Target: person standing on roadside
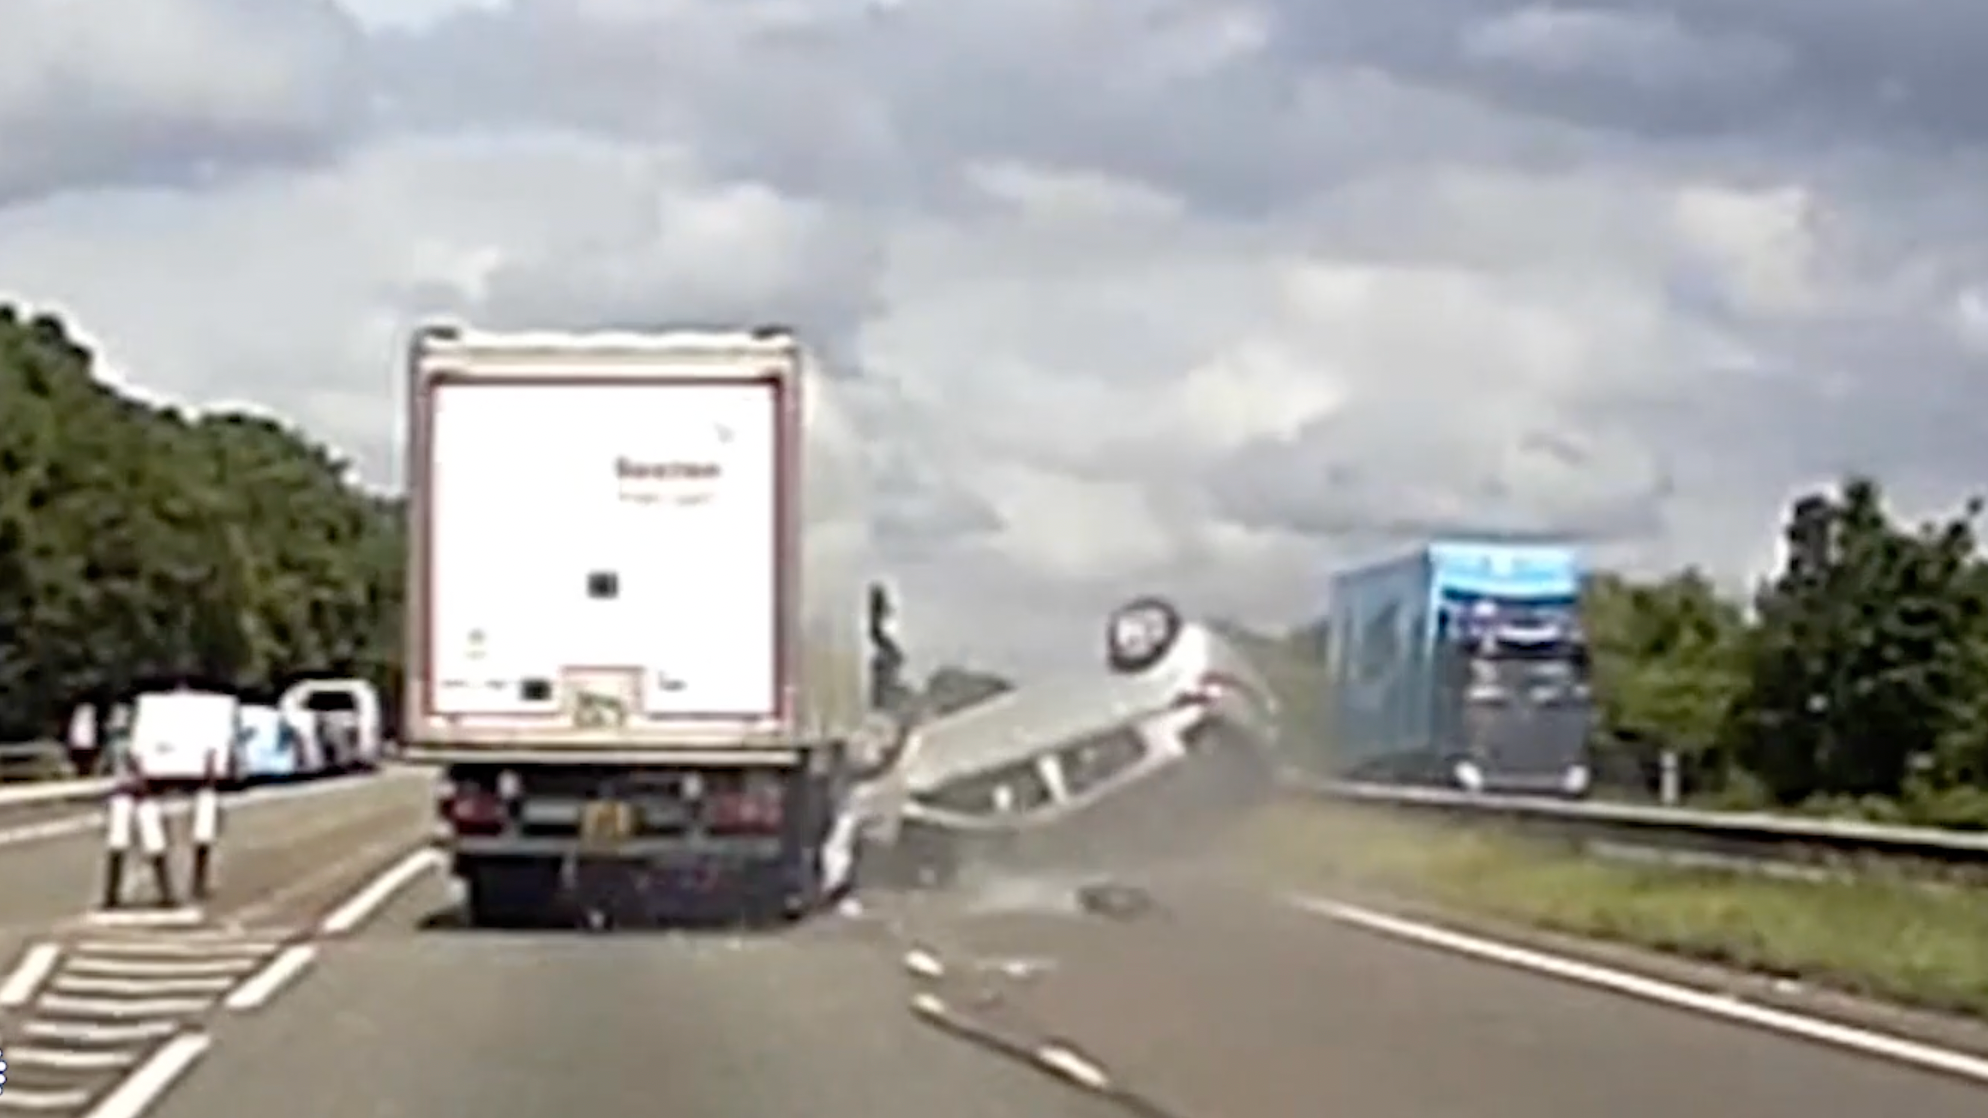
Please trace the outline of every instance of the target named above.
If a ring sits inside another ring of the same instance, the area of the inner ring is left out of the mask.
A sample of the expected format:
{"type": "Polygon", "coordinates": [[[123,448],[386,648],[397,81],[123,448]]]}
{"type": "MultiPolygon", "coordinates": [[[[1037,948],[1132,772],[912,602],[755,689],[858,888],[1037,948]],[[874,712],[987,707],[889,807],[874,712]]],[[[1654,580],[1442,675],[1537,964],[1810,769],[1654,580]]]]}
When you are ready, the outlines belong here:
{"type": "Polygon", "coordinates": [[[95,769],[99,747],[99,711],[94,703],[81,703],[73,710],[69,720],[66,744],[71,768],[79,776],[89,775],[95,769]]]}

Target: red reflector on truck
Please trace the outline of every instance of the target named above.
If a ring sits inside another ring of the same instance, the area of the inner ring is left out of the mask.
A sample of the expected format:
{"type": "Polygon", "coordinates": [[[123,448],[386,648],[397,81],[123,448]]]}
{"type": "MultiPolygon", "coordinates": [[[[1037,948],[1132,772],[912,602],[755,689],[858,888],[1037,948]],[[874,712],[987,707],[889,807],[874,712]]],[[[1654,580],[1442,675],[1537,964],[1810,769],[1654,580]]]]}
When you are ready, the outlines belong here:
{"type": "Polygon", "coordinates": [[[709,830],[728,833],[773,833],[779,830],[783,820],[784,806],[780,788],[720,793],[707,800],[706,826],[709,830]]]}
{"type": "Polygon", "coordinates": [[[506,822],[506,813],[503,803],[491,792],[476,787],[465,786],[456,788],[447,802],[447,817],[457,833],[472,834],[491,834],[502,830],[506,822]]]}

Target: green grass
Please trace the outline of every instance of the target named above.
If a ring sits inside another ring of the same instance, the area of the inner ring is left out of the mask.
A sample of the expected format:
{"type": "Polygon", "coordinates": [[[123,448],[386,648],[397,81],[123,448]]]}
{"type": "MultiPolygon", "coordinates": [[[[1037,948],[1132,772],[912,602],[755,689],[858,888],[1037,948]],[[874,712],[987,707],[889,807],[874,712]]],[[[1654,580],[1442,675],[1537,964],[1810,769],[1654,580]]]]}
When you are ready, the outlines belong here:
{"type": "Polygon", "coordinates": [[[1571,848],[1499,831],[1453,828],[1370,811],[1292,804],[1275,806],[1240,835],[1249,862],[1284,886],[1420,902],[1453,913],[1642,946],[1930,1008],[1988,1018],[1988,891],[1882,875],[1811,881],[1721,871],[1611,862],[1584,857],[1571,848]]]}

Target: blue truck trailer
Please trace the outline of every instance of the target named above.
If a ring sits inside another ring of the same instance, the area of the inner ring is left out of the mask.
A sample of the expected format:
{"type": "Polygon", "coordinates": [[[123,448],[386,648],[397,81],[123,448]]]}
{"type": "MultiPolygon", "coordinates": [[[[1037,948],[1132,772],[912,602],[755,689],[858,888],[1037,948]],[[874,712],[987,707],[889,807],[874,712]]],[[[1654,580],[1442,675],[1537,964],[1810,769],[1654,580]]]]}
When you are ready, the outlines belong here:
{"type": "Polygon", "coordinates": [[[1469,790],[1583,796],[1589,788],[1588,736],[1596,718],[1579,603],[1585,568],[1580,551],[1567,545],[1458,540],[1433,543],[1399,556],[1340,573],[1331,584],[1327,658],[1331,769],[1340,779],[1459,787],[1469,790]]]}

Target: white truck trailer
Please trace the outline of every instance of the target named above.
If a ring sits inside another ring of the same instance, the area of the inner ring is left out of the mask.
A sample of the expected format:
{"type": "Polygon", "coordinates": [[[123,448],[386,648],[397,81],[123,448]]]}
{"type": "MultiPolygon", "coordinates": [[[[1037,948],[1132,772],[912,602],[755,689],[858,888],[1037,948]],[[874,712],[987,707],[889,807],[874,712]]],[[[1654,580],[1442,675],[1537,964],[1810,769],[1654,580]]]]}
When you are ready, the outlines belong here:
{"type": "Polygon", "coordinates": [[[834,454],[835,425],[804,347],[784,328],[634,332],[495,332],[431,324],[415,334],[409,352],[409,567],[402,735],[405,758],[441,767],[441,829],[474,924],[537,922],[550,912],[692,907],[753,919],[799,916],[848,881],[856,834],[847,804],[868,720],[860,517],[832,522],[848,506],[856,471],[834,454]]]}

